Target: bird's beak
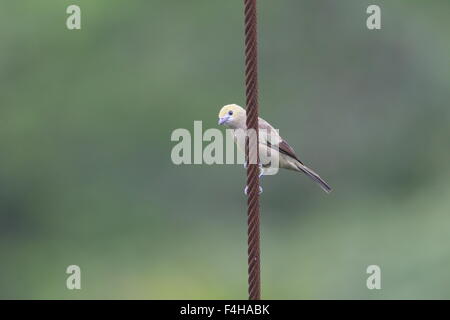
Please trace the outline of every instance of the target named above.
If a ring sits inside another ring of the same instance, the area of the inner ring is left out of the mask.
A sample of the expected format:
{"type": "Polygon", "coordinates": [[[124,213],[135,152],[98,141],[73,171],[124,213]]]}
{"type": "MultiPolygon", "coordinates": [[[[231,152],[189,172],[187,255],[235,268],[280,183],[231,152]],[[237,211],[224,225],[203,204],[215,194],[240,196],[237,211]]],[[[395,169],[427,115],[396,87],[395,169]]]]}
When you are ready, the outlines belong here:
{"type": "Polygon", "coordinates": [[[226,116],[219,118],[218,124],[221,125],[225,123],[229,120],[230,116],[226,115],[226,116]]]}

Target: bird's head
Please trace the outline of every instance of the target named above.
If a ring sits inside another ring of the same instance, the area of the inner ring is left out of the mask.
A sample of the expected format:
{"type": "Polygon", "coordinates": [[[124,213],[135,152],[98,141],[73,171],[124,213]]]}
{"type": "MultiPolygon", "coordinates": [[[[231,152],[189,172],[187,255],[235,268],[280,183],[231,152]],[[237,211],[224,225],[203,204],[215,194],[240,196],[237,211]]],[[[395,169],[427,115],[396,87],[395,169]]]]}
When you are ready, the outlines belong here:
{"type": "Polygon", "coordinates": [[[218,124],[233,128],[238,128],[244,125],[245,125],[246,117],[246,110],[241,107],[235,104],[231,104],[223,107],[222,108],[219,113],[219,119],[218,124]]]}

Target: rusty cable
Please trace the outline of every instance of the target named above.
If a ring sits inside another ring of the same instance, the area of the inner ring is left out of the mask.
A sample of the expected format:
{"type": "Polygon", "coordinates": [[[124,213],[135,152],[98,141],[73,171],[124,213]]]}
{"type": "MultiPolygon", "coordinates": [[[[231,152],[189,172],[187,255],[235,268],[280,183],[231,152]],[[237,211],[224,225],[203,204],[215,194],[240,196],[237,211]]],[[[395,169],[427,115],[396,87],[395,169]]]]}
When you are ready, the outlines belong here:
{"type": "Polygon", "coordinates": [[[248,292],[250,300],[257,300],[261,299],[260,288],[260,223],[259,200],[259,171],[258,132],[258,101],[257,52],[257,23],[256,0],[244,0],[245,14],[245,74],[246,96],[246,112],[247,114],[246,123],[248,135],[246,145],[247,177],[247,202],[248,208],[247,213],[248,235],[248,292]]]}

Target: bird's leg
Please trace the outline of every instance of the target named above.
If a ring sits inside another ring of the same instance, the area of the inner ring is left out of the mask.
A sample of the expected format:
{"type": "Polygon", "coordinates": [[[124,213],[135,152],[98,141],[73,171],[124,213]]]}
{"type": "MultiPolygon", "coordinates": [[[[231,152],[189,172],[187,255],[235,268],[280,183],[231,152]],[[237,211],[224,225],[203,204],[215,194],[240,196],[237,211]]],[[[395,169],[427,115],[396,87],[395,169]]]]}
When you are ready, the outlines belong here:
{"type": "MultiPolygon", "coordinates": [[[[260,163],[259,168],[260,172],[258,177],[259,179],[260,180],[264,174],[264,171],[262,166],[260,163]]],[[[244,194],[247,195],[248,195],[248,186],[246,186],[244,190],[244,194]]],[[[262,194],[263,193],[263,189],[259,184],[259,194],[262,194]]]]}
{"type": "MultiPolygon", "coordinates": [[[[259,171],[260,171],[259,175],[258,179],[259,177],[259,182],[261,182],[261,179],[264,174],[264,170],[262,166],[262,164],[260,164],[259,167],[259,171]]],[[[263,192],[263,190],[260,184],[259,187],[259,194],[262,194],[263,192]]]]}

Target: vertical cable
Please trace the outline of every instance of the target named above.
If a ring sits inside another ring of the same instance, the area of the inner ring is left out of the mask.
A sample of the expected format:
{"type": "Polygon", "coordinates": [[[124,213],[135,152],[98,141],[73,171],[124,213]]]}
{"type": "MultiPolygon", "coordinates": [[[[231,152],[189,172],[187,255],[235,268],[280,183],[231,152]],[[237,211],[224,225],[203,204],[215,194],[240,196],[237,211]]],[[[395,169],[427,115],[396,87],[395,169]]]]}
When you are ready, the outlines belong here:
{"type": "Polygon", "coordinates": [[[247,115],[246,124],[249,132],[246,145],[247,175],[247,190],[248,198],[247,202],[248,206],[247,216],[248,230],[248,292],[250,300],[259,300],[261,295],[260,292],[260,224],[259,201],[259,171],[258,134],[258,90],[257,67],[257,25],[256,0],[244,0],[245,12],[245,64],[246,108],[247,115]]]}

